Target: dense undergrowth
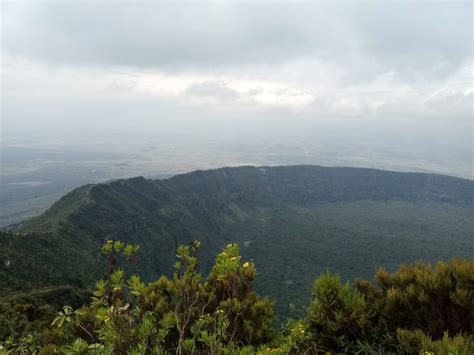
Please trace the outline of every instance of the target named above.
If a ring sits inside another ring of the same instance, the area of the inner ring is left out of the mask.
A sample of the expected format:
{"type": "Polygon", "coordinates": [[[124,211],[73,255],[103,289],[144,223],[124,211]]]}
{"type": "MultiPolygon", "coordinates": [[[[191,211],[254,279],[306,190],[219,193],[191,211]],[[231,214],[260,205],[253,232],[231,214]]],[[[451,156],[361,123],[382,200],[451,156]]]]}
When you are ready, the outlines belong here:
{"type": "Polygon", "coordinates": [[[56,290],[56,296],[51,296],[59,304],[61,295],[68,292],[76,296],[74,306],[64,305],[58,314],[55,305],[37,301],[41,294],[28,299],[11,296],[0,304],[0,353],[39,354],[163,354],[167,353],[188,354],[287,354],[352,353],[368,354],[401,353],[472,354],[474,347],[474,260],[453,259],[448,263],[440,262],[433,268],[424,262],[403,266],[394,274],[381,269],[376,272],[374,281],[356,280],[353,285],[342,282],[339,276],[326,273],[319,276],[313,284],[312,295],[302,317],[290,319],[279,330],[275,324],[273,311],[274,303],[270,298],[258,296],[251,286],[257,274],[254,263],[241,259],[238,244],[229,244],[217,256],[213,267],[207,276],[199,274],[199,257],[200,243],[196,241],[178,248],[173,277],[162,276],[153,282],[145,283],[136,275],[126,275],[127,266],[136,262],[139,246],[108,240],[102,247],[102,253],[108,260],[110,266],[103,279],[99,280],[90,302],[80,307],[80,298],[73,289],[56,290]]]}

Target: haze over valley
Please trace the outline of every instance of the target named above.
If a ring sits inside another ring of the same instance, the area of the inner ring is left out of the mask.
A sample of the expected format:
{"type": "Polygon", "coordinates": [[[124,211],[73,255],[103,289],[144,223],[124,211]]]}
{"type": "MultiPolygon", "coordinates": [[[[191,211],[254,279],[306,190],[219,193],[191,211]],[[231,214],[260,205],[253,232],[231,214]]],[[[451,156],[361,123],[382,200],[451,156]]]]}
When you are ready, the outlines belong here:
{"type": "Polygon", "coordinates": [[[229,166],[254,165],[281,165],[312,164],[330,166],[370,167],[397,171],[434,172],[473,179],[469,143],[462,147],[462,142],[438,143],[435,134],[417,143],[418,128],[399,127],[387,125],[386,132],[380,132],[368,122],[299,122],[285,127],[284,122],[275,126],[275,121],[268,121],[266,126],[251,128],[245,126],[226,129],[215,124],[210,132],[202,132],[195,136],[188,133],[183,127],[167,134],[159,131],[136,134],[116,133],[111,137],[91,138],[87,134],[64,141],[64,137],[51,141],[15,138],[2,140],[2,170],[0,184],[0,225],[8,225],[39,214],[67,192],[80,185],[127,177],[140,176],[159,178],[195,170],[229,166]],[[429,149],[425,146],[429,138],[433,141],[429,149]],[[394,135],[398,128],[405,131],[394,135]],[[405,137],[406,141],[400,140],[400,135],[405,137]]]}
{"type": "Polygon", "coordinates": [[[6,225],[37,214],[66,192],[82,184],[133,176],[165,176],[194,170],[226,166],[308,164],[370,167],[400,171],[425,171],[473,179],[472,60],[472,31],[471,5],[462,2],[455,5],[410,3],[396,4],[273,4],[270,11],[265,4],[138,4],[130,8],[129,4],[6,3],[2,4],[1,156],[0,225],[6,225]]]}

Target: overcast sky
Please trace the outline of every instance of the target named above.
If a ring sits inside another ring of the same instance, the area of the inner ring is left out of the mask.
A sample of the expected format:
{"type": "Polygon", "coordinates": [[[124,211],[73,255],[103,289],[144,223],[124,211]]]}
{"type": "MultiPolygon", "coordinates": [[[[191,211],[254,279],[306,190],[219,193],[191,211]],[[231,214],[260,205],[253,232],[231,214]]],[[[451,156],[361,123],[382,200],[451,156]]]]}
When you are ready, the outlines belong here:
{"type": "MultiPolygon", "coordinates": [[[[65,2],[2,2],[1,47],[2,141],[12,144],[17,137],[40,132],[66,132],[69,126],[71,137],[78,132],[99,136],[107,130],[142,128],[144,132],[175,127],[189,135],[233,129],[248,127],[247,132],[259,127],[278,126],[290,127],[337,122],[337,129],[354,128],[353,122],[364,122],[372,127],[370,139],[387,135],[387,127],[399,127],[397,133],[424,129],[432,135],[426,144],[446,144],[472,157],[473,83],[473,10],[471,2],[371,2],[359,3],[343,2],[323,3],[287,2],[232,3],[88,2],[65,2]]],[[[424,136],[411,131],[409,138],[418,143],[424,136]]]]}

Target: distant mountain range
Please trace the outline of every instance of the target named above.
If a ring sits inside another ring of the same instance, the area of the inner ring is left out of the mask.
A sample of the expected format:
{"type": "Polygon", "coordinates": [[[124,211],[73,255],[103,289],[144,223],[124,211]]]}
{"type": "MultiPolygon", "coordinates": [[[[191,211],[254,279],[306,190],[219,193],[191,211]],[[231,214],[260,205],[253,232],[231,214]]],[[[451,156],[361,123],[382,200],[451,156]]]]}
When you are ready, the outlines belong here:
{"type": "Polygon", "coordinates": [[[148,280],[172,271],[176,246],[198,239],[202,242],[202,270],[207,271],[216,252],[229,242],[238,242],[244,257],[254,259],[258,272],[264,276],[257,278],[257,290],[274,298],[280,315],[286,316],[290,302],[304,307],[313,279],[327,269],[341,273],[344,278],[370,277],[377,266],[395,269],[401,263],[421,259],[431,261],[458,256],[471,258],[474,254],[474,181],[433,174],[406,173],[356,168],[332,168],[316,166],[284,166],[280,167],[244,167],[197,171],[161,180],[148,180],[141,177],[79,187],[63,197],[41,216],[27,221],[14,230],[0,233],[0,296],[13,292],[22,292],[47,287],[73,286],[88,289],[104,272],[104,263],[99,254],[100,243],[110,238],[141,244],[140,261],[133,270],[148,280]]]}

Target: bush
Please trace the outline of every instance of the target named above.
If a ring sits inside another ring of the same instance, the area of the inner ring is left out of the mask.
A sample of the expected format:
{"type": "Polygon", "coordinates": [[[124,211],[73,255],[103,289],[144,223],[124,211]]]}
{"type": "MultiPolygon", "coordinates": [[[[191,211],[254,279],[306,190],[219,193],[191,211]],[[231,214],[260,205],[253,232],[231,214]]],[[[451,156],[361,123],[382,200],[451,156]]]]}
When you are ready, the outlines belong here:
{"type": "Polygon", "coordinates": [[[470,354],[474,352],[473,326],[474,261],[455,259],[448,263],[438,263],[434,271],[428,264],[420,263],[401,267],[396,273],[389,273],[382,269],[377,271],[374,283],[364,280],[357,280],[354,287],[341,281],[340,276],[326,272],[314,281],[312,297],[305,318],[289,320],[278,334],[273,329],[273,301],[255,294],[252,284],[257,274],[254,263],[242,260],[237,244],[228,244],[217,256],[214,265],[206,278],[198,272],[200,243],[196,240],[189,245],[178,247],[173,276],[163,276],[153,282],[145,283],[136,275],[127,276],[125,267],[136,262],[139,246],[126,245],[119,241],[107,241],[101,251],[111,265],[104,278],[98,281],[89,305],[74,308],[65,305],[59,312],[52,305],[46,306],[37,299],[57,295],[75,295],[73,299],[80,304],[82,292],[59,288],[24,298],[14,297],[0,304],[0,354],[6,350],[16,354],[163,354],[167,353],[188,354],[316,354],[328,352],[370,354],[375,353],[470,354]]]}
{"type": "Polygon", "coordinates": [[[425,334],[420,330],[413,331],[402,329],[398,329],[396,334],[398,345],[398,349],[400,353],[415,354],[415,353],[428,354],[471,355],[474,350],[474,338],[472,336],[458,334],[450,338],[448,332],[445,332],[442,338],[438,340],[434,340],[429,336],[425,334]]]}
{"type": "Polygon", "coordinates": [[[346,352],[351,351],[358,341],[368,338],[368,328],[370,324],[368,317],[368,309],[364,297],[356,290],[352,289],[349,283],[343,284],[342,283],[339,275],[332,275],[327,272],[315,280],[313,287],[313,293],[311,302],[308,309],[308,320],[310,329],[313,333],[315,342],[329,349],[340,352],[346,352]]]}
{"type": "Polygon", "coordinates": [[[63,307],[52,323],[53,328],[45,326],[42,334],[32,335],[17,340],[9,339],[4,343],[10,350],[20,353],[51,353],[58,352],[91,354],[95,353],[134,354],[173,352],[180,354],[192,352],[219,353],[234,353],[237,348],[244,352],[254,348],[245,346],[260,344],[270,340],[272,335],[273,303],[266,298],[259,297],[252,289],[252,282],[256,275],[255,266],[249,262],[242,262],[237,245],[231,243],[217,256],[215,264],[205,281],[197,271],[200,242],[195,241],[191,245],[178,248],[173,278],[163,277],[146,285],[137,275],[126,276],[121,260],[131,263],[135,262],[138,246],[124,244],[118,241],[108,241],[102,248],[102,252],[109,261],[110,267],[104,279],[98,281],[90,305],[74,310],[68,306],[63,307]]]}
{"type": "Polygon", "coordinates": [[[379,326],[386,327],[386,331],[395,332],[398,328],[419,329],[436,339],[442,338],[447,330],[451,334],[465,333],[474,334],[474,259],[469,261],[456,258],[447,263],[439,261],[434,270],[429,263],[418,262],[413,265],[404,265],[396,272],[390,273],[382,268],[375,273],[375,284],[362,280],[356,281],[356,287],[365,297],[373,313],[378,315],[379,326]]]}

